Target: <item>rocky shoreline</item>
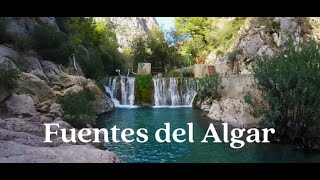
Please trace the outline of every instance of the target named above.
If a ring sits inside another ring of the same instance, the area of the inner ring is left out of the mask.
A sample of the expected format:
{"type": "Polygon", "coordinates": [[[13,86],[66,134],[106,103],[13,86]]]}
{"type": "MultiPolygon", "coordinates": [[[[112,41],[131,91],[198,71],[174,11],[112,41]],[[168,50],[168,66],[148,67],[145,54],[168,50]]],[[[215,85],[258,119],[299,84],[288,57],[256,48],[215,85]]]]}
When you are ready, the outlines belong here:
{"type": "Polygon", "coordinates": [[[54,143],[44,143],[45,135],[45,127],[42,123],[58,123],[60,127],[69,129],[73,127],[63,120],[60,102],[66,95],[79,92],[85,89],[89,90],[95,94],[94,106],[97,114],[107,113],[114,109],[114,105],[110,98],[97,86],[95,82],[82,76],[77,76],[73,67],[65,68],[52,62],[38,59],[32,52],[22,53],[7,45],[0,45],[0,67],[8,63],[22,72],[17,83],[17,87],[10,92],[0,85],[0,162],[23,162],[50,163],[61,162],[65,163],[92,162],[106,163],[119,162],[119,160],[115,153],[106,150],[105,143],[95,144],[83,144],[79,141],[76,143],[64,143],[61,138],[61,133],[52,138],[54,143]]]}

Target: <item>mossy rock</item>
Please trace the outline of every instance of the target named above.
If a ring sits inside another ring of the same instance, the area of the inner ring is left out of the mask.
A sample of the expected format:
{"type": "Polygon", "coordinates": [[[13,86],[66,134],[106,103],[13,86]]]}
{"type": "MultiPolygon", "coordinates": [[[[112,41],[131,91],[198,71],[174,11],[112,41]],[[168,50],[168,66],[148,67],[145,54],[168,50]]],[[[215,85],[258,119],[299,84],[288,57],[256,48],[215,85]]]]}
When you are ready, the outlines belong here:
{"type": "Polygon", "coordinates": [[[148,106],[152,106],[153,104],[153,97],[154,87],[152,77],[151,75],[136,75],[136,77],[135,82],[136,80],[135,87],[135,100],[137,105],[148,106]]]}

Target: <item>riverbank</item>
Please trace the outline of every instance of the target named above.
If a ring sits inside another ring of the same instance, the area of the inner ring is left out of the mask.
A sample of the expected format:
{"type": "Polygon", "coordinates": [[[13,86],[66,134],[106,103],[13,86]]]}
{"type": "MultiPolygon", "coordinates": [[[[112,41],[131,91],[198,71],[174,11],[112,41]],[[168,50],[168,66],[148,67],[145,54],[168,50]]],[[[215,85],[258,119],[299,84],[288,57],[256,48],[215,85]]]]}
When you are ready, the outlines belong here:
{"type": "MultiPolygon", "coordinates": [[[[0,45],[0,67],[5,67],[9,64],[21,73],[16,81],[16,86],[11,90],[4,87],[2,83],[0,86],[0,162],[44,162],[48,163],[59,162],[69,163],[76,162],[97,162],[104,163],[119,162],[118,158],[115,153],[106,150],[104,141],[98,144],[93,143],[85,145],[79,142],[78,139],[76,143],[64,143],[61,138],[61,133],[53,136],[53,143],[44,143],[45,137],[45,128],[44,123],[55,123],[59,124],[61,128],[69,129],[74,128],[64,120],[61,104],[62,100],[68,95],[86,90],[88,90],[94,94],[93,104],[95,113],[98,114],[107,113],[114,110],[114,105],[110,98],[97,86],[95,82],[80,75],[72,67],[63,67],[52,62],[39,59],[34,54],[21,52],[7,45],[0,45]]],[[[67,135],[70,136],[69,130],[67,135]]]]}

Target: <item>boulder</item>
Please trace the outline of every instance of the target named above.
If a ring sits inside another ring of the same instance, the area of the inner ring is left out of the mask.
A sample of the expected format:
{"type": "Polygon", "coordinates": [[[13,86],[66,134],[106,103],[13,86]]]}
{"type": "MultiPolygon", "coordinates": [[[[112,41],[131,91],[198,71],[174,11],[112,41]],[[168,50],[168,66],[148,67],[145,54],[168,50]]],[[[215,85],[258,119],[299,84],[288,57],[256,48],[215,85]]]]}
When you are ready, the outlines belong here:
{"type": "Polygon", "coordinates": [[[9,59],[10,58],[5,57],[1,57],[0,60],[0,70],[3,69],[7,69],[9,67],[14,69],[18,69],[17,68],[16,64],[9,59]]]}
{"type": "Polygon", "coordinates": [[[34,135],[39,136],[43,136],[44,138],[45,132],[44,125],[40,122],[39,121],[35,121],[35,119],[25,118],[19,119],[21,118],[6,118],[8,119],[0,120],[0,128],[1,128],[17,132],[23,132],[34,135]]]}
{"type": "Polygon", "coordinates": [[[89,90],[95,95],[95,99],[94,104],[96,113],[100,114],[108,112],[114,110],[115,107],[113,101],[99,88],[96,84],[91,81],[84,87],[89,90]]]}
{"type": "Polygon", "coordinates": [[[49,81],[49,80],[43,71],[42,67],[39,61],[36,57],[32,56],[24,56],[23,59],[25,71],[29,73],[33,74],[37,76],[41,79],[47,82],[49,81]]]}
{"type": "Polygon", "coordinates": [[[249,36],[241,40],[238,46],[238,50],[241,50],[244,55],[248,58],[253,58],[257,56],[257,53],[260,48],[264,43],[265,42],[261,39],[259,34],[254,34],[256,35],[249,36]]]}
{"type": "Polygon", "coordinates": [[[43,142],[45,138],[31,134],[24,132],[17,132],[10,130],[0,128],[0,142],[1,140],[6,141],[12,141],[21,144],[38,147],[50,146],[53,144],[51,143],[47,143],[47,144],[43,142]]]}
{"type": "Polygon", "coordinates": [[[10,141],[0,141],[0,162],[3,163],[115,163],[119,162],[119,160],[115,153],[104,150],[95,149],[95,148],[89,145],[63,145],[56,147],[33,147],[25,145],[10,141]]]}
{"type": "Polygon", "coordinates": [[[42,67],[45,74],[50,81],[54,82],[59,81],[60,77],[59,79],[59,76],[67,75],[61,70],[63,69],[54,63],[49,61],[40,61],[40,63],[42,67]]]}
{"type": "Polygon", "coordinates": [[[207,116],[208,117],[214,120],[225,122],[234,127],[243,128],[257,127],[259,124],[260,120],[255,118],[250,114],[249,105],[245,103],[243,99],[239,99],[227,98],[227,99],[220,101],[214,101],[210,108],[210,110],[207,116]]]}
{"type": "Polygon", "coordinates": [[[18,94],[28,94],[32,96],[36,104],[44,102],[50,100],[55,100],[56,98],[56,96],[52,89],[47,85],[45,81],[42,80],[38,77],[33,74],[29,73],[22,73],[20,79],[18,80],[18,84],[17,88],[15,88],[14,92],[18,94]]]}
{"type": "Polygon", "coordinates": [[[15,41],[19,41],[21,38],[25,38],[29,36],[34,30],[37,27],[42,23],[48,24],[49,25],[53,27],[58,31],[59,30],[57,25],[55,22],[55,18],[53,17],[6,17],[4,18],[7,23],[7,32],[11,38],[11,39],[15,41]]]}
{"type": "Polygon", "coordinates": [[[19,95],[13,94],[9,99],[5,101],[5,106],[9,113],[16,115],[34,116],[38,114],[35,108],[33,99],[29,96],[24,94],[19,95]]]}
{"type": "Polygon", "coordinates": [[[0,57],[7,57],[13,60],[16,59],[18,59],[20,56],[20,54],[12,48],[5,45],[0,45],[0,57]]]}

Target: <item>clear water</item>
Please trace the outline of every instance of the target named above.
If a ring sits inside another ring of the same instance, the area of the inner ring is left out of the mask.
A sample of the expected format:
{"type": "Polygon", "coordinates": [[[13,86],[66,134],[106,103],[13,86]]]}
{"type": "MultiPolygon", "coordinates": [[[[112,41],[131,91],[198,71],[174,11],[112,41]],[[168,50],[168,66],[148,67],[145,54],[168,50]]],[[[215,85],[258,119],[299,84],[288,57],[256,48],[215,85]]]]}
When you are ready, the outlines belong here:
{"type": "MultiPolygon", "coordinates": [[[[209,123],[214,123],[220,137],[222,140],[222,126],[220,122],[213,122],[209,120],[198,110],[190,108],[135,108],[131,109],[123,108],[118,108],[113,112],[100,117],[97,127],[112,128],[115,124],[119,129],[131,128],[135,130],[142,128],[148,129],[148,134],[149,140],[145,143],[131,142],[133,143],[125,143],[122,141],[115,143],[111,141],[107,145],[109,150],[114,151],[119,157],[121,162],[184,162],[188,163],[195,162],[206,163],[204,162],[223,163],[240,163],[247,162],[251,163],[260,162],[320,162],[320,154],[306,154],[299,151],[294,151],[292,146],[276,144],[246,144],[242,149],[232,149],[228,143],[213,143],[209,141],[209,143],[200,143],[205,134],[208,127],[209,123]],[[159,143],[154,139],[154,134],[157,129],[163,127],[165,122],[170,122],[171,129],[184,128],[187,132],[188,128],[187,123],[193,122],[194,130],[194,143],[185,142],[183,143],[177,143],[173,141],[170,143],[159,143]]],[[[111,139],[111,132],[108,137],[111,139]]],[[[120,137],[120,133],[116,136],[120,137]]]]}

